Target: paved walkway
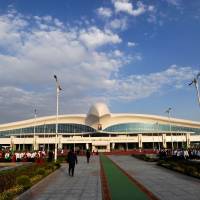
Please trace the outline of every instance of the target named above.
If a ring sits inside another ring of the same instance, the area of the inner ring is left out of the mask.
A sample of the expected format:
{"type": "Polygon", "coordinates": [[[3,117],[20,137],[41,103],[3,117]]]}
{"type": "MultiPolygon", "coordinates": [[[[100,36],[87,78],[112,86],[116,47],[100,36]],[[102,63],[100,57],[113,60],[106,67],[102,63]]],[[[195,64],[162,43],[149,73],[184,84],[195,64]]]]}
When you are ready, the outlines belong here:
{"type": "Polygon", "coordinates": [[[130,156],[113,156],[108,156],[134,178],[137,180],[153,193],[159,198],[163,200],[200,200],[200,180],[195,178],[190,177],[158,166],[154,163],[147,162],[139,160],[130,156]]]}
{"type": "Polygon", "coordinates": [[[74,177],[68,176],[68,164],[63,164],[62,167],[49,177],[38,185],[27,192],[18,199],[29,200],[101,200],[102,198],[101,190],[100,173],[99,157],[95,156],[92,156],[89,164],[86,163],[86,157],[78,157],[78,163],[75,169],[74,177]]]}

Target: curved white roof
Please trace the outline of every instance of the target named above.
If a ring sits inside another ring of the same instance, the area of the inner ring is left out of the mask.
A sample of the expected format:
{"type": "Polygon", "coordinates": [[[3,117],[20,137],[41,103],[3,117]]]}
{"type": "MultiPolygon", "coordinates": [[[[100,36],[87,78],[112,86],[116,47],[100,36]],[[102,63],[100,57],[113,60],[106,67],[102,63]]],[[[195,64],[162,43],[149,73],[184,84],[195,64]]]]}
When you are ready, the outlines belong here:
{"type": "Polygon", "coordinates": [[[100,103],[101,102],[97,103],[94,103],[96,104],[92,105],[90,109],[89,108],[88,116],[91,115],[98,117],[101,117],[106,115],[110,115],[110,111],[109,109],[105,103],[100,103]]]}

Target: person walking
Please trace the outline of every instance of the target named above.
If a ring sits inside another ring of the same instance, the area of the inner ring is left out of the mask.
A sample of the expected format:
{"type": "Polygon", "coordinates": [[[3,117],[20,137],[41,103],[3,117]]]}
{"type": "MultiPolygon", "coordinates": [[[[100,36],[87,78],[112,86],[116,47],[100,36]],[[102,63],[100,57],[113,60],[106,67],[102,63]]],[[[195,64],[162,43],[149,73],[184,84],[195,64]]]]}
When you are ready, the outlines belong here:
{"type": "Polygon", "coordinates": [[[86,151],[87,163],[89,163],[90,157],[90,151],[88,150],[86,151]]]}
{"type": "Polygon", "coordinates": [[[70,149],[70,150],[67,156],[67,161],[69,165],[68,172],[69,176],[74,176],[74,172],[75,164],[77,164],[78,163],[77,156],[73,149],[70,149]]]}

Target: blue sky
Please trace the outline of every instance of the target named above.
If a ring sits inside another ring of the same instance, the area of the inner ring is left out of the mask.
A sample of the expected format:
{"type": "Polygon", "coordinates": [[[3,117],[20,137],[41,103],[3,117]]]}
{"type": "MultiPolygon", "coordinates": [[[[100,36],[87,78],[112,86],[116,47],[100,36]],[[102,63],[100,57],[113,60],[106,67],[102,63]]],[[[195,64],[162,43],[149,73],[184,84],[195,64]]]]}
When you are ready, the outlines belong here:
{"type": "Polygon", "coordinates": [[[200,48],[200,1],[196,0],[139,0],[57,0],[0,0],[0,73],[1,77],[0,84],[0,103],[1,123],[31,118],[34,116],[34,108],[38,110],[38,116],[53,115],[55,111],[55,81],[52,76],[56,73],[63,89],[60,95],[60,114],[77,113],[86,113],[91,105],[96,102],[106,102],[113,113],[122,112],[153,114],[164,116],[167,108],[172,106],[172,116],[175,117],[200,121],[200,111],[194,87],[189,87],[188,84],[200,70],[199,56],[200,48]]]}

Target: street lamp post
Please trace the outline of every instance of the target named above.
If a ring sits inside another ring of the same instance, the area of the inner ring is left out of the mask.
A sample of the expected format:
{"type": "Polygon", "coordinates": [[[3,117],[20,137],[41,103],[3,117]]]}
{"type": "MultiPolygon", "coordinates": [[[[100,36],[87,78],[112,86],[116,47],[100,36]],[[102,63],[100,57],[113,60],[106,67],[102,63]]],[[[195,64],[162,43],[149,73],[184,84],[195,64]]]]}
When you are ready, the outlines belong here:
{"type": "Polygon", "coordinates": [[[62,90],[60,86],[56,75],[54,75],[54,78],[56,82],[56,132],[55,145],[54,160],[57,161],[57,145],[58,131],[58,115],[59,101],[59,94],[61,90],[62,90]]]}
{"type": "Polygon", "coordinates": [[[169,124],[171,136],[172,150],[172,152],[174,148],[173,145],[173,140],[171,128],[171,117],[170,113],[172,109],[173,108],[169,107],[166,112],[167,113],[168,113],[169,124]]]}
{"type": "Polygon", "coordinates": [[[192,82],[188,84],[189,86],[193,84],[194,84],[194,85],[196,89],[197,96],[199,105],[200,107],[200,98],[199,87],[198,80],[200,76],[200,72],[199,72],[196,77],[192,80],[192,82]]]}

